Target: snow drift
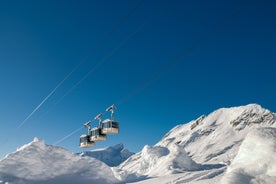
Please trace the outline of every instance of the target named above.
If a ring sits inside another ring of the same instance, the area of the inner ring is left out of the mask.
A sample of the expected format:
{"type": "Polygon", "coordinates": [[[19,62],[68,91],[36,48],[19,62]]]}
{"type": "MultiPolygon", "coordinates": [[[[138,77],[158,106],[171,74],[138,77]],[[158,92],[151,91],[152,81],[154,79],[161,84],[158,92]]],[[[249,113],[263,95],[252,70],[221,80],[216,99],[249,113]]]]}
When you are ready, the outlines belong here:
{"type": "Polygon", "coordinates": [[[45,184],[56,183],[100,183],[113,183],[117,181],[114,176],[110,168],[104,163],[93,158],[80,156],[72,153],[62,148],[45,144],[42,140],[35,138],[32,142],[19,148],[16,152],[10,154],[0,161],[0,181],[3,183],[7,182],[15,184],[20,183],[26,183],[30,184],[35,183],[41,183],[45,184]]]}
{"type": "Polygon", "coordinates": [[[116,144],[118,145],[108,147],[106,148],[93,150],[80,153],[81,156],[87,156],[95,158],[107,164],[107,165],[112,167],[117,166],[123,162],[128,158],[134,154],[135,153],[130,152],[129,150],[125,149],[123,144],[116,144]]]}
{"type": "Polygon", "coordinates": [[[117,175],[116,175],[120,180],[133,179],[128,176],[145,177],[153,177],[160,176],[194,170],[198,169],[200,166],[193,161],[191,159],[186,153],[184,149],[181,148],[177,145],[172,144],[168,147],[154,146],[155,147],[145,146],[142,151],[129,158],[126,162],[122,163],[119,167],[113,169],[117,175]]]}
{"type": "Polygon", "coordinates": [[[225,175],[223,178],[222,183],[227,184],[236,184],[249,183],[256,184],[260,183],[271,184],[276,184],[276,156],[275,158],[276,152],[276,128],[261,128],[252,131],[247,135],[241,146],[237,155],[234,159],[232,164],[229,166],[225,175]]]}

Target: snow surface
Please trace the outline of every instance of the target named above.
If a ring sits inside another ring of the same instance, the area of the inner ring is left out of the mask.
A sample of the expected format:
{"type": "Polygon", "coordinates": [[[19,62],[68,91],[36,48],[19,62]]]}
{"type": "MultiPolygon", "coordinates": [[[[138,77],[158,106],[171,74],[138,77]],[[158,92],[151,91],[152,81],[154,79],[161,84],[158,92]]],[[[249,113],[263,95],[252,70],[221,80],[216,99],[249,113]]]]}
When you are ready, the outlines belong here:
{"type": "Polygon", "coordinates": [[[215,184],[220,183],[221,177],[221,175],[224,171],[223,167],[219,169],[207,170],[196,171],[180,173],[181,174],[175,174],[157,177],[152,178],[148,178],[148,179],[136,182],[134,183],[137,184],[182,184],[186,183],[191,184],[215,184]]]}
{"type": "Polygon", "coordinates": [[[87,156],[95,158],[107,164],[107,165],[112,167],[117,166],[123,162],[128,158],[134,154],[126,149],[125,149],[123,144],[117,144],[117,145],[101,149],[97,149],[80,153],[81,156],[87,156]]]}
{"type": "Polygon", "coordinates": [[[266,127],[275,126],[275,116],[269,111],[256,104],[251,104],[246,106],[227,108],[222,108],[215,111],[207,116],[203,116],[186,124],[180,125],[171,130],[157,145],[166,147],[171,144],[177,144],[183,147],[193,160],[199,163],[210,164],[223,163],[227,163],[233,159],[237,153],[240,145],[248,132],[259,127],[266,127]]]}
{"type": "Polygon", "coordinates": [[[111,169],[104,163],[96,159],[89,157],[82,157],[72,153],[62,148],[45,144],[44,142],[35,138],[33,142],[23,146],[15,152],[8,155],[2,160],[0,162],[0,183],[6,183],[21,184],[44,183],[42,184],[59,183],[95,183],[101,183],[105,184],[109,183],[113,183],[117,181],[113,174],[111,169]]]}
{"type": "Polygon", "coordinates": [[[181,149],[178,145],[173,144],[168,147],[154,146],[155,147],[145,146],[142,151],[129,158],[126,162],[122,163],[119,167],[113,169],[116,174],[116,177],[121,180],[131,180],[136,179],[135,177],[139,178],[144,176],[151,177],[161,176],[171,174],[180,173],[186,171],[197,170],[200,166],[193,161],[191,159],[186,153],[185,150],[181,149]],[[129,176],[135,176],[134,177],[129,176]]]}
{"type": "Polygon", "coordinates": [[[218,183],[233,184],[250,184],[261,183],[270,184],[275,183],[276,163],[274,155],[276,151],[276,115],[268,110],[256,104],[250,104],[245,106],[218,109],[207,116],[204,115],[188,123],[179,125],[174,128],[168,133],[154,146],[145,146],[142,151],[131,156],[130,155],[128,151],[124,149],[122,145],[96,150],[78,155],[59,147],[47,145],[42,141],[36,138],[33,142],[23,146],[0,161],[0,183],[50,183],[117,183],[162,184],[169,183],[214,184],[218,183]],[[129,156],[130,157],[118,166],[112,167],[107,165],[116,165],[129,156]]]}
{"type": "Polygon", "coordinates": [[[248,133],[260,127],[275,127],[275,114],[264,108],[256,104],[248,104],[250,105],[228,108],[222,108],[215,111],[207,116],[204,115],[186,124],[179,125],[172,129],[169,133],[164,136],[162,140],[152,147],[146,145],[143,150],[131,157],[119,166],[113,169],[115,175],[119,180],[127,182],[143,180],[140,183],[184,183],[188,182],[193,183],[217,183],[223,175],[227,167],[233,160],[237,154],[241,144],[248,133]]]}
{"type": "Polygon", "coordinates": [[[234,159],[231,165],[229,166],[225,175],[223,178],[222,183],[229,184],[240,184],[245,183],[260,184],[258,183],[275,184],[276,182],[276,156],[275,158],[276,152],[276,128],[261,128],[250,132],[245,139],[242,144],[237,155],[234,159]]]}

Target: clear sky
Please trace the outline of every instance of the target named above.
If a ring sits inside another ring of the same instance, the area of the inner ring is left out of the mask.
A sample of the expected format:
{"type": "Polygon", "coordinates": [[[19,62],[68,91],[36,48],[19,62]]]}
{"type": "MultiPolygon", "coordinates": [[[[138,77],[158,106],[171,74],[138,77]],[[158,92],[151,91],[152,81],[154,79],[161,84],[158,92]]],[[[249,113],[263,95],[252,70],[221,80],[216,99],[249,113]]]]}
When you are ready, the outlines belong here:
{"type": "MultiPolygon", "coordinates": [[[[95,148],[110,146],[122,142],[130,151],[138,152],[146,144],[153,145],[176,125],[189,122],[203,114],[207,114],[218,108],[245,105],[251,103],[257,103],[276,113],[276,44],[276,5],[276,1],[227,0],[161,1],[146,0],[92,1],[88,0],[78,1],[39,1],[33,0],[19,1],[0,1],[0,158],[36,137],[44,139],[47,144],[53,144],[79,128],[87,121],[92,119],[110,105],[114,103],[118,105],[115,117],[120,123],[121,131],[119,135],[109,136],[107,141],[99,143],[95,148]]],[[[87,131],[83,129],[57,144],[74,152],[83,151],[78,146],[79,136],[87,131]]]]}

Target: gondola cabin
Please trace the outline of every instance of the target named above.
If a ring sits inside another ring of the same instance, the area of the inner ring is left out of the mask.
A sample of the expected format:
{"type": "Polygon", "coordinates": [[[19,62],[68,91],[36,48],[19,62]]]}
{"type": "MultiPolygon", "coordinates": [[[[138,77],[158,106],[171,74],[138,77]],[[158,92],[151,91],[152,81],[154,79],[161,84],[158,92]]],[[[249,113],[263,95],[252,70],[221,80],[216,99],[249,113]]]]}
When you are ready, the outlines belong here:
{"type": "Polygon", "coordinates": [[[90,136],[85,134],[84,134],[80,136],[80,147],[83,148],[93,147],[95,144],[92,140],[91,142],[90,136]]]}
{"type": "Polygon", "coordinates": [[[89,140],[96,142],[101,141],[105,141],[106,139],[106,135],[104,134],[102,134],[102,130],[103,129],[99,128],[96,127],[92,129],[91,132],[91,139],[89,140]]]}
{"type": "Polygon", "coordinates": [[[115,120],[109,119],[107,119],[103,121],[101,125],[102,133],[103,134],[118,134],[119,132],[119,123],[115,120]]]}

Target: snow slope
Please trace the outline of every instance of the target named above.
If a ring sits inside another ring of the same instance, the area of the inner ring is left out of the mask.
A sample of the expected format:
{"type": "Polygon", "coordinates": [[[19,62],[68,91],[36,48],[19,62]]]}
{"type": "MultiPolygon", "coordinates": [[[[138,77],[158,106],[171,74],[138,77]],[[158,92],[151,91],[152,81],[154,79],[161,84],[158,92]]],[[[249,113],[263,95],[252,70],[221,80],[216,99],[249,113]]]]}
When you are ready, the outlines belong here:
{"type": "Polygon", "coordinates": [[[2,160],[0,162],[0,181],[3,183],[7,182],[15,184],[23,184],[41,183],[45,184],[56,183],[101,183],[105,184],[109,183],[113,183],[117,181],[114,176],[110,168],[104,163],[93,158],[80,156],[72,153],[62,148],[45,144],[42,140],[35,138],[33,142],[23,146],[15,152],[8,155],[2,160]]]}
{"type": "Polygon", "coordinates": [[[197,170],[200,166],[193,161],[186,153],[186,152],[177,145],[172,144],[168,147],[154,146],[155,147],[145,146],[142,151],[136,154],[123,163],[118,167],[113,169],[119,179],[125,181],[125,180],[129,181],[145,177],[145,176],[150,177],[162,176],[165,175],[179,173],[186,171],[197,170]]]}
{"type": "Polygon", "coordinates": [[[248,104],[250,105],[228,108],[222,108],[215,111],[207,116],[203,116],[186,124],[180,125],[171,130],[161,141],[157,143],[157,146],[163,146],[165,147],[172,144],[177,144],[185,149],[192,159],[199,163],[209,164],[224,163],[228,163],[234,158],[238,151],[240,144],[248,133],[249,132],[259,127],[265,127],[276,126],[275,121],[275,115],[268,110],[256,104],[248,104]]]}
{"type": "Polygon", "coordinates": [[[220,184],[221,176],[222,176],[221,173],[223,173],[224,169],[220,168],[218,169],[206,170],[190,171],[182,173],[177,174],[165,175],[163,176],[150,178],[136,182],[134,183],[137,184],[186,184],[184,183],[193,184],[220,184]]]}
{"type": "Polygon", "coordinates": [[[257,183],[276,184],[276,156],[275,158],[276,152],[276,128],[261,128],[250,132],[246,137],[241,146],[237,155],[234,159],[231,165],[229,166],[225,175],[223,178],[222,183],[229,184],[238,184],[246,183],[259,184],[257,183]]]}
{"type": "Polygon", "coordinates": [[[126,149],[125,149],[123,144],[118,144],[116,145],[101,149],[97,149],[80,153],[81,156],[87,156],[95,158],[107,164],[107,165],[112,167],[117,166],[123,162],[128,158],[134,154],[126,149]]]}
{"type": "Polygon", "coordinates": [[[172,129],[169,133],[164,136],[162,140],[152,147],[147,146],[140,152],[132,156],[118,167],[113,169],[115,176],[119,179],[127,182],[143,180],[140,183],[179,183],[184,183],[188,182],[195,183],[216,183],[221,178],[227,167],[232,161],[238,153],[241,144],[248,133],[260,127],[276,127],[275,114],[264,108],[256,104],[248,104],[250,105],[228,108],[222,108],[215,111],[207,116],[202,116],[186,124],[179,125],[172,129]],[[165,178],[170,178],[168,182],[165,178]]]}
{"type": "Polygon", "coordinates": [[[226,172],[223,176],[223,168],[208,170],[195,171],[172,175],[162,176],[163,177],[152,178],[138,182],[136,184],[169,184],[174,183],[209,184],[214,184],[218,183],[225,184],[276,184],[276,156],[275,158],[276,150],[276,128],[259,128],[249,132],[242,143],[237,155],[230,166],[229,165],[226,172]]]}

